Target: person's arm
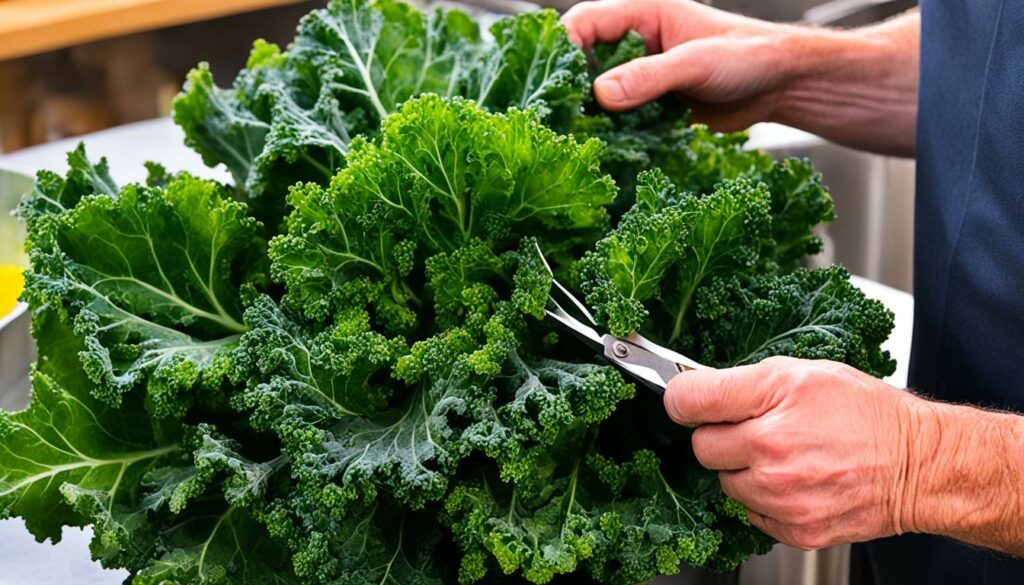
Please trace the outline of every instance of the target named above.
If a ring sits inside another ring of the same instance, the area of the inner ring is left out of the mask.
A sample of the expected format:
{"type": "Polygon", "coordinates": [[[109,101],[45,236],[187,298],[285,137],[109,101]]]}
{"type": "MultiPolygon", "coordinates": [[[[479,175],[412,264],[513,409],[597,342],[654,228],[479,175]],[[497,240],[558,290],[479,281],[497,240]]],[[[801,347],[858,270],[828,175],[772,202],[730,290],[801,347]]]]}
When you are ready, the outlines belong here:
{"type": "Polygon", "coordinates": [[[914,12],[872,27],[845,31],[765,22],[724,12],[689,0],[607,0],[583,3],[574,7],[562,18],[574,42],[587,49],[599,42],[614,42],[633,28],[646,39],[649,55],[609,71],[595,82],[594,92],[601,105],[610,110],[630,109],[674,91],[693,108],[695,120],[707,123],[714,129],[726,131],[742,129],[758,121],[775,121],[801,128],[842,144],[870,151],[911,156],[914,152],[918,78],[919,15],[914,12]]]}
{"type": "Polygon", "coordinates": [[[894,388],[851,367],[832,362],[773,357],[756,365],[728,369],[688,372],[675,377],[665,394],[667,413],[678,423],[697,427],[692,438],[694,452],[702,465],[718,471],[724,492],[748,507],[750,522],[782,542],[808,550],[910,532],[937,534],[1016,555],[1024,555],[1024,417],[934,402],[894,388]]]}

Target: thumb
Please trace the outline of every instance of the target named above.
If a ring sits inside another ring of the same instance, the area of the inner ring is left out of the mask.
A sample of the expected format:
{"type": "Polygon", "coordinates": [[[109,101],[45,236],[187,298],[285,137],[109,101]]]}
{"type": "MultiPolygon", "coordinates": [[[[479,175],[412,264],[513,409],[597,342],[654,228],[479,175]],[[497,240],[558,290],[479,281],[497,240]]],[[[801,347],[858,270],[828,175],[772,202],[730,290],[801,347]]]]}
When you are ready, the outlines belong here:
{"type": "Polygon", "coordinates": [[[664,395],[664,402],[667,413],[675,422],[688,426],[698,426],[709,423],[736,423],[760,416],[774,407],[780,398],[766,365],[759,364],[722,369],[695,370],[681,373],[671,380],[664,395]]]}
{"type": "Polygon", "coordinates": [[[601,106],[607,110],[616,111],[631,109],[652,101],[673,90],[683,90],[696,86],[708,78],[704,67],[699,66],[692,57],[693,51],[684,43],[662,53],[639,58],[623,64],[605,73],[596,79],[594,85],[594,93],[601,106]]]}

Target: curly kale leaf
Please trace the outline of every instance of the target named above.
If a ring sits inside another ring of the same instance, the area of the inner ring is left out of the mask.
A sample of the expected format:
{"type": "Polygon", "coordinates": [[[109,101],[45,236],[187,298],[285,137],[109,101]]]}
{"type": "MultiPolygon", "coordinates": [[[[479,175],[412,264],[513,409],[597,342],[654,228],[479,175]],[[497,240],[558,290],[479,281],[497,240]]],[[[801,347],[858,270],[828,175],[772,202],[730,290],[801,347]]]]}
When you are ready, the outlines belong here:
{"type": "Polygon", "coordinates": [[[270,410],[256,410],[252,423],[263,428],[291,404],[305,402],[344,417],[375,413],[383,409],[390,392],[386,384],[379,383],[375,375],[379,371],[386,371],[396,359],[408,351],[402,339],[389,339],[370,330],[367,313],[355,310],[337,318],[334,325],[328,328],[311,326],[297,318],[292,318],[268,297],[261,296],[253,300],[245,315],[246,323],[253,329],[242,336],[239,353],[235,356],[241,361],[250,361],[259,374],[259,384],[249,391],[246,400],[270,410]]]}
{"type": "Polygon", "coordinates": [[[849,281],[849,275],[841,266],[824,269],[808,270],[800,269],[784,276],[770,275],[757,278],[742,286],[734,279],[725,278],[702,290],[697,301],[697,311],[700,351],[707,363],[724,366],[730,366],[756,362],[775,354],[810,359],[826,359],[846,363],[878,377],[891,375],[896,363],[880,347],[893,329],[893,313],[877,300],[870,299],[849,281]]]}
{"type": "Polygon", "coordinates": [[[842,360],[877,376],[890,373],[893,363],[879,347],[892,328],[892,314],[854,289],[842,269],[801,270],[800,259],[821,247],[811,228],[832,216],[831,201],[809,163],[744,150],[745,134],[718,134],[690,122],[686,110],[668,100],[613,115],[586,101],[588,78],[645,52],[639,34],[594,50],[589,65],[549,10],[499,20],[487,38],[459,11],[420,12],[395,0],[335,0],[305,18],[287,50],[259,40],[231,89],[218,88],[205,64],[191,73],[174,115],[208,165],[224,163],[235,179],[235,190],[152,165],[146,184],[117,189],[103,161],[93,166],[81,148],[70,154],[67,178],[45,172],[19,210],[29,227],[32,264],[27,293],[41,350],[30,409],[0,416],[0,516],[21,515],[37,537],[59,538],[61,525],[93,525],[92,555],[106,566],[127,568],[136,584],[310,583],[327,585],[556,582],[584,579],[625,585],[676,572],[681,564],[724,571],[772,546],[680,444],[689,434],[663,417],[663,409],[581,345],[558,337],[545,313],[554,274],[575,281],[604,326],[621,335],[637,331],[716,367],[781,355],[842,360]]]}
{"type": "Polygon", "coordinates": [[[271,44],[257,42],[249,62],[230,90],[218,89],[205,63],[193,71],[173,110],[176,122],[185,130],[188,144],[202,154],[206,164],[225,163],[239,187],[253,197],[270,199],[260,205],[275,210],[288,185],[301,181],[327,182],[343,165],[353,136],[376,134],[381,122],[408,100],[427,93],[471,98],[487,110],[528,109],[550,123],[565,125],[579,108],[588,90],[584,56],[568,39],[553,10],[528,13],[497,22],[491,30],[492,40],[484,40],[475,22],[458,10],[437,10],[424,14],[412,6],[393,0],[332,0],[325,9],[313,11],[301,21],[295,40],[284,53],[271,44]]]}
{"type": "Polygon", "coordinates": [[[224,475],[223,488],[239,503],[253,501],[253,497],[241,497],[273,472],[268,465],[251,463],[234,452],[239,446],[224,438],[154,421],[145,408],[142,394],[135,391],[125,396],[117,408],[96,399],[90,382],[76,356],[83,348],[82,340],[49,309],[35,312],[33,330],[40,347],[40,359],[33,373],[32,403],[28,410],[14,414],[0,413],[0,517],[21,516],[34,536],[59,541],[62,526],[93,525],[92,555],[106,566],[130,568],[138,583],[192,582],[199,583],[249,582],[291,583],[286,559],[277,543],[243,510],[207,499],[197,504],[190,503],[215,483],[214,474],[224,475]]]}
{"type": "Polygon", "coordinates": [[[764,252],[783,270],[791,270],[797,267],[806,256],[816,254],[822,250],[823,244],[820,238],[812,232],[812,228],[823,222],[831,222],[834,218],[832,199],[821,183],[820,175],[814,170],[809,160],[790,158],[776,163],[760,178],[767,184],[772,195],[772,234],[773,246],[764,252]]]}
{"type": "MultiPolygon", "coordinates": [[[[700,568],[714,561],[724,539],[713,509],[715,499],[707,486],[683,492],[681,487],[674,487],[662,472],[657,457],[649,451],[637,451],[626,463],[616,463],[582,444],[556,455],[531,484],[508,484],[485,476],[461,482],[446,499],[443,521],[451,527],[463,554],[459,581],[467,583],[485,580],[489,571],[520,573],[532,583],[545,584],[560,574],[587,571],[597,582],[625,585],[647,581],[660,574],[675,574],[681,562],[700,568]]],[[[764,552],[767,543],[764,539],[755,549],[764,552]]]]}
{"type": "Polygon", "coordinates": [[[522,319],[510,304],[499,304],[488,319],[471,321],[413,345],[412,351],[395,361],[401,345],[365,329],[366,320],[342,322],[311,340],[284,333],[289,326],[281,324],[280,313],[266,300],[260,300],[246,312],[255,329],[243,337],[242,346],[271,380],[255,384],[239,397],[238,405],[254,412],[253,423],[276,433],[293,459],[293,472],[311,498],[343,517],[355,501],[370,502],[382,492],[415,509],[441,497],[462,458],[479,451],[498,461],[507,477],[528,475],[533,461],[565,432],[593,424],[609,416],[618,402],[632,395],[633,389],[611,367],[522,358],[516,348],[522,319]],[[407,385],[386,410],[356,412],[355,401],[376,405],[386,390],[375,385],[393,361],[394,371],[407,385]]]}
{"type": "Polygon", "coordinates": [[[262,518],[272,532],[286,543],[292,556],[294,571],[302,583],[317,585],[362,585],[368,583],[391,585],[440,585],[446,582],[443,578],[445,559],[439,558],[437,552],[442,536],[434,510],[412,511],[383,496],[368,505],[355,507],[343,518],[336,518],[325,508],[299,494],[275,501],[262,518]]]}
{"type": "Polygon", "coordinates": [[[196,509],[191,516],[184,517],[163,531],[161,545],[167,551],[147,566],[136,573],[132,581],[133,585],[162,585],[168,583],[190,583],[215,585],[230,583],[256,583],[278,585],[296,585],[301,582],[292,573],[287,553],[281,543],[269,536],[265,527],[261,525],[246,510],[235,507],[216,507],[207,505],[196,509]]]}
{"type": "MultiPolygon", "coordinates": [[[[29,241],[32,269],[27,273],[25,298],[33,308],[52,307],[85,339],[85,348],[78,354],[99,398],[114,406],[131,387],[145,381],[153,407],[160,416],[181,416],[192,401],[188,394],[194,387],[216,388],[231,368],[229,353],[246,327],[242,324],[238,284],[259,269],[262,244],[256,237],[257,223],[246,215],[245,205],[228,200],[220,185],[180,174],[169,181],[165,189],[130,185],[115,195],[95,194],[81,198],[73,207],[46,217],[45,225],[34,225],[29,241]]],[[[24,207],[35,207],[39,193],[29,197],[24,207]]]]}
{"type": "Polygon", "coordinates": [[[116,196],[120,190],[110,175],[106,159],[102,159],[96,164],[91,163],[85,151],[84,144],[79,143],[75,149],[67,153],[68,172],[65,178],[51,171],[45,170],[38,172],[32,191],[22,200],[17,209],[17,213],[26,223],[31,232],[43,227],[36,228],[36,222],[41,218],[55,216],[74,208],[82,198],[92,195],[103,195],[116,196]]]}
{"type": "Polygon", "coordinates": [[[646,335],[670,344],[677,342],[686,330],[694,296],[701,285],[716,276],[748,273],[757,266],[762,248],[771,228],[770,197],[762,185],[755,185],[745,180],[726,182],[713,193],[702,198],[687,194],[679,195],[671,182],[659,170],[643,174],[638,180],[637,202],[612,232],[576,265],[576,278],[588,304],[615,335],[627,335],[642,328],[646,335]]]}
{"type": "Polygon", "coordinates": [[[393,331],[404,331],[415,321],[414,308],[422,302],[407,279],[418,256],[489,246],[497,255],[514,248],[522,237],[543,234],[545,239],[574,243],[603,230],[608,220],[603,206],[614,198],[614,184],[598,170],[598,142],[579,143],[541,126],[530,112],[511,111],[507,114],[488,114],[470,101],[426,96],[408,102],[385,122],[382,135],[372,142],[357,141],[349,157],[349,166],[338,173],[327,190],[311,183],[294,189],[289,198],[295,209],[288,221],[288,232],[271,242],[272,275],[287,286],[286,303],[314,319],[325,319],[331,311],[354,304],[348,293],[353,281],[363,276],[383,285],[384,292],[369,299],[393,331]]]}

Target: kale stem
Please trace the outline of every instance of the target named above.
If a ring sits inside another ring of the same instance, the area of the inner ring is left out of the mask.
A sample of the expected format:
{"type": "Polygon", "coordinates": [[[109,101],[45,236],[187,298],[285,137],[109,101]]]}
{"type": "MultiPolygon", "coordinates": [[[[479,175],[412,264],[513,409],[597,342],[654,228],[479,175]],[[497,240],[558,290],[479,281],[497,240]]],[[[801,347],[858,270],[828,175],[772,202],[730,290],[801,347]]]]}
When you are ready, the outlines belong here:
{"type": "Polygon", "coordinates": [[[676,315],[672,332],[669,338],[669,344],[674,343],[681,336],[683,327],[684,319],[693,295],[696,285],[695,283],[694,286],[691,286],[683,297],[676,315]]]}

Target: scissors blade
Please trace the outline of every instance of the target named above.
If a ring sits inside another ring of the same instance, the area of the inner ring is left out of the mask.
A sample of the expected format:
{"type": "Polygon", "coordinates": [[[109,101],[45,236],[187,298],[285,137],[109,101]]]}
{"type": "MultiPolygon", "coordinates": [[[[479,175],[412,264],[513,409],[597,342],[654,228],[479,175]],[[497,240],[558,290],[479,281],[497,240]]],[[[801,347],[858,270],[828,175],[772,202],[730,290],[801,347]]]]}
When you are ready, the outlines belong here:
{"type": "MultiPolygon", "coordinates": [[[[549,294],[550,299],[564,314],[578,322],[588,326],[592,329],[596,326],[596,321],[586,306],[571,292],[555,278],[554,274],[541,249],[539,243],[534,241],[536,251],[542,262],[545,269],[552,276],[552,287],[549,294]]],[[[599,341],[600,337],[595,330],[593,339],[599,341]]]]}
{"type": "Polygon", "coordinates": [[[595,351],[601,353],[604,351],[604,345],[601,334],[600,336],[593,327],[581,322],[565,312],[561,307],[555,304],[555,309],[546,309],[545,313],[595,351]]]}
{"type": "Polygon", "coordinates": [[[681,372],[705,367],[691,359],[656,344],[637,334],[624,338],[597,333],[595,319],[585,305],[555,278],[539,245],[535,242],[536,249],[546,270],[552,275],[552,286],[549,295],[549,307],[544,312],[550,317],[612,363],[658,393],[663,394],[668,382],[681,372]]]}

